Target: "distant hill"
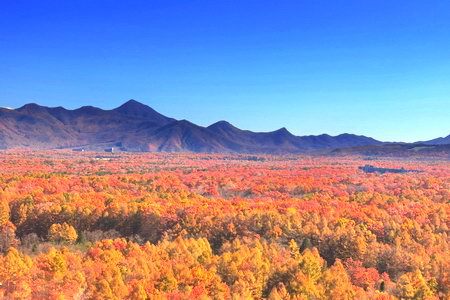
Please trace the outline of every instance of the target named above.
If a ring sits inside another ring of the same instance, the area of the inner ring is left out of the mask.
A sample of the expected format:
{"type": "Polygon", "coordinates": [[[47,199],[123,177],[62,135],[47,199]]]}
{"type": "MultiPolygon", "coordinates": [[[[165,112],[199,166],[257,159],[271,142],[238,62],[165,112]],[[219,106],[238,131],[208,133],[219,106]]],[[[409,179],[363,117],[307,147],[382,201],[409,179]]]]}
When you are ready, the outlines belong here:
{"type": "Polygon", "coordinates": [[[449,135],[445,137],[441,137],[427,141],[423,142],[418,142],[418,143],[430,145],[443,145],[450,144],[450,135],[449,135]]]}
{"type": "Polygon", "coordinates": [[[296,136],[292,134],[285,128],[270,132],[254,132],[240,129],[225,121],[220,121],[207,127],[203,127],[192,123],[186,120],[177,120],[163,115],[148,106],[131,99],[119,107],[111,110],[105,110],[90,106],[86,106],[73,110],[69,110],[62,107],[51,108],[34,104],[28,104],[16,109],[0,108],[0,148],[58,149],[65,148],[82,148],[88,150],[102,150],[113,147],[120,151],[195,152],[222,153],[268,153],[272,154],[295,153],[329,152],[335,149],[346,148],[384,145],[383,143],[369,137],[347,134],[331,136],[325,134],[316,136],[296,136]]]}
{"type": "Polygon", "coordinates": [[[412,143],[408,144],[404,143],[392,143],[388,144],[359,146],[355,147],[341,148],[332,150],[329,154],[334,155],[355,155],[389,157],[439,157],[447,159],[450,159],[450,144],[435,145],[420,143],[412,143]]]}

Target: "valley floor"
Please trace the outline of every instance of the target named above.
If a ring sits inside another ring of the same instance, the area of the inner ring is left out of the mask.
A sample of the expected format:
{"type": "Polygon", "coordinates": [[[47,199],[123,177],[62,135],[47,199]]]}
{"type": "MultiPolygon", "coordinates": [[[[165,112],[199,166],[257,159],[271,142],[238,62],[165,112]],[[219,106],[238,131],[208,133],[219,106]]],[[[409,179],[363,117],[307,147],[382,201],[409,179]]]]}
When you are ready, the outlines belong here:
{"type": "Polygon", "coordinates": [[[1,151],[0,156],[0,299],[319,299],[447,299],[450,295],[449,215],[450,209],[450,162],[445,160],[366,159],[354,156],[329,157],[250,155],[92,153],[68,151],[1,151]],[[412,172],[365,172],[359,168],[367,165],[388,170],[416,170],[412,172]]]}

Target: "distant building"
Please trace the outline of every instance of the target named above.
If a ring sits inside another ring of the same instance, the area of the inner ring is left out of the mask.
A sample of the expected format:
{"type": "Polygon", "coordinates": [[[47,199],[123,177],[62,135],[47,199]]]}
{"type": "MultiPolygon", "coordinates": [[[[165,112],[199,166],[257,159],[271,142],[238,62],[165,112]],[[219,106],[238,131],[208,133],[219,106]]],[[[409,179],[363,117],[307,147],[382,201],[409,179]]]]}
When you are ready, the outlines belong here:
{"type": "Polygon", "coordinates": [[[72,151],[79,152],[83,152],[86,150],[83,148],[76,148],[71,150],[74,150],[72,151]]]}
{"type": "Polygon", "coordinates": [[[114,153],[114,147],[109,148],[105,149],[105,152],[114,153]]]}

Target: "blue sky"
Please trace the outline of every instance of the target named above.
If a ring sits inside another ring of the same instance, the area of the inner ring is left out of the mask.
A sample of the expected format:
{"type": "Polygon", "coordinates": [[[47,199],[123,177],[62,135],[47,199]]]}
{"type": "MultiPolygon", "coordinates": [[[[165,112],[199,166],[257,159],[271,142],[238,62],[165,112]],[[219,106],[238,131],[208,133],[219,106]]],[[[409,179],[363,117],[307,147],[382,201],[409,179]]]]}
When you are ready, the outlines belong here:
{"type": "Polygon", "coordinates": [[[224,119],[243,129],[267,131],[285,127],[297,135],[328,133],[334,135],[346,132],[361,134],[388,141],[415,141],[450,135],[450,1],[378,0],[238,1],[174,1],[168,0],[142,1],[82,0],[74,1],[16,0],[1,2],[0,7],[0,106],[15,108],[29,102],[71,108],[88,105],[111,109],[132,98],[138,100],[169,116],[205,125],[224,119]]]}

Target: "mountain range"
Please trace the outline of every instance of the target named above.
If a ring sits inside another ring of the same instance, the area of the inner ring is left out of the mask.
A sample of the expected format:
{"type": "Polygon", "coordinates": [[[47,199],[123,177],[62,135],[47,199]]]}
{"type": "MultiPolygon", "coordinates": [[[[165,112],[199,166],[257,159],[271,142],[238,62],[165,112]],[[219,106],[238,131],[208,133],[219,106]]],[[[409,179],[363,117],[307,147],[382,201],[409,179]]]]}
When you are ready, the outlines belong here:
{"type": "MultiPolygon", "coordinates": [[[[17,148],[40,149],[62,149],[67,148],[93,150],[103,150],[112,148],[122,151],[179,152],[236,153],[266,153],[273,154],[326,152],[338,149],[360,147],[379,147],[386,144],[369,137],[350,134],[334,136],[324,134],[315,136],[294,136],[285,127],[271,132],[254,132],[240,129],[225,121],[220,121],[207,127],[203,127],[185,120],[178,120],[162,115],[150,107],[134,100],[130,100],[113,110],[105,110],[87,105],[74,110],[69,110],[62,107],[45,107],[33,103],[25,105],[17,109],[0,108],[0,148],[4,149],[17,148]]],[[[437,145],[450,144],[450,136],[420,143],[426,145],[437,145]]]]}

